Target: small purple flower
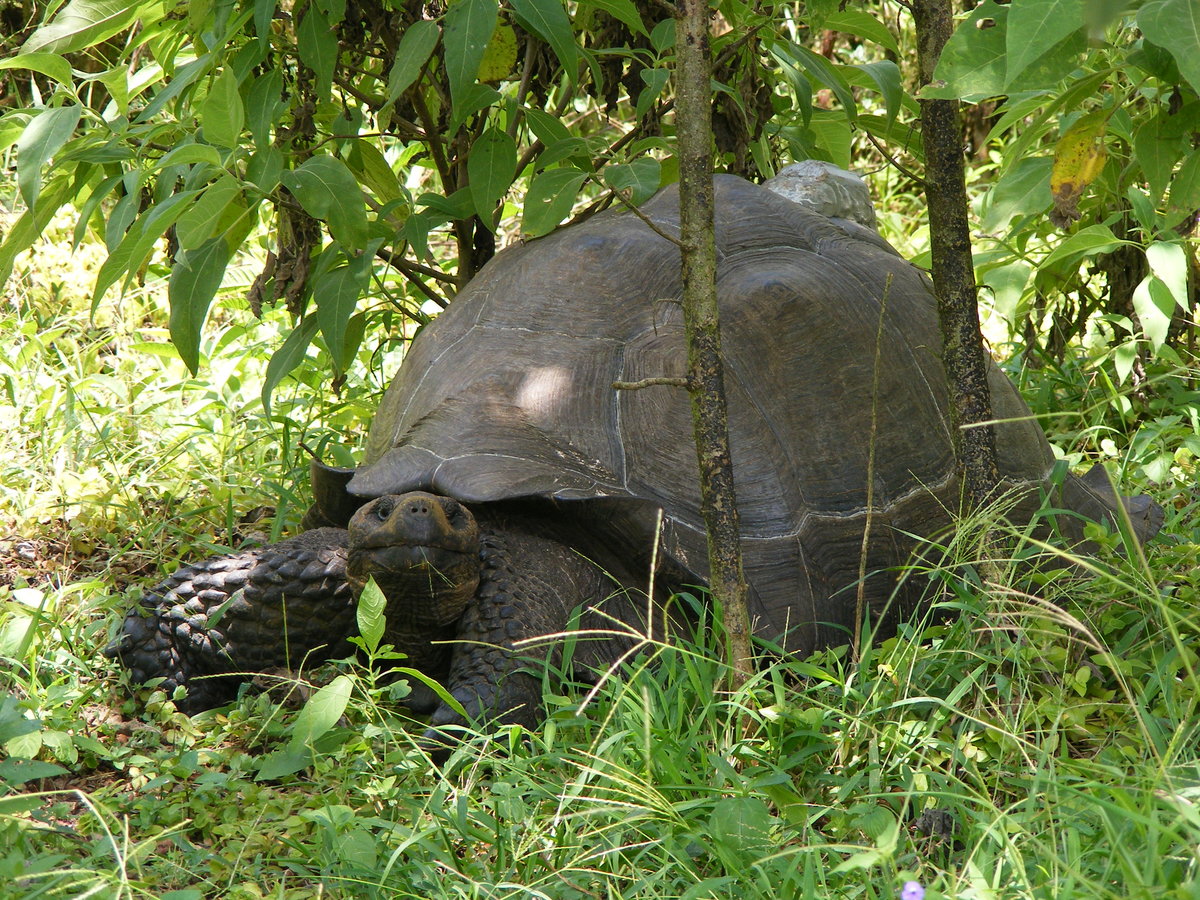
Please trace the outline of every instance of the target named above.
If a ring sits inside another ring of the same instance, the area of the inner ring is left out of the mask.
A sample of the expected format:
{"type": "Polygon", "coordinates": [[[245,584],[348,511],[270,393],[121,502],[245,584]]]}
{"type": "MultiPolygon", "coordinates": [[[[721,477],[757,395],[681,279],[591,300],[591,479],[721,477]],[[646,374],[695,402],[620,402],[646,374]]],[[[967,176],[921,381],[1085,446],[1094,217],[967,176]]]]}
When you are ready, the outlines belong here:
{"type": "Polygon", "coordinates": [[[925,890],[919,882],[915,881],[906,881],[903,886],[900,893],[901,900],[924,900],[925,890]]]}

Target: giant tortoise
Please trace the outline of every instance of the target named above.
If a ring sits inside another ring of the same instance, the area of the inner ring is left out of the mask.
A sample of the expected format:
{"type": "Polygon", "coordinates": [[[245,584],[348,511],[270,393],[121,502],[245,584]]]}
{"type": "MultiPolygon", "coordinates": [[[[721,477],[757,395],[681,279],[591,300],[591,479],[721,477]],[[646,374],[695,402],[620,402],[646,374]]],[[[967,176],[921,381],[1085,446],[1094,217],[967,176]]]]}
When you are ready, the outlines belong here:
{"type": "MultiPolygon", "coordinates": [[[[524,662],[531,640],[581,624],[608,635],[577,643],[571,659],[586,666],[611,661],[628,649],[637,630],[653,629],[660,609],[645,595],[653,559],[662,588],[705,582],[707,567],[688,396],[672,385],[616,390],[613,384],[685,375],[679,249],[633,213],[612,211],[500,253],[414,341],[375,418],[361,468],[349,473],[315,469],[316,513],[336,527],[314,528],[280,544],[186,566],[151,592],[131,611],[113,648],[139,682],[162,676],[165,687],[187,686],[181,708],[192,712],[230,700],[248,673],[347,655],[355,628],[354,597],[372,574],[387,598],[387,640],[409,656],[410,664],[442,681],[472,717],[530,724],[540,716],[540,678],[524,662]]],[[[844,643],[853,632],[865,522],[871,518],[864,596],[872,621],[885,629],[919,603],[921,585],[895,577],[918,541],[947,529],[960,505],[938,321],[929,281],[867,226],[820,212],[737,177],[715,179],[718,283],[730,431],[746,573],[755,632],[788,653],[844,643]]],[[[1071,476],[1054,486],[1052,449],[1011,382],[993,365],[989,374],[1003,483],[1022,494],[1014,515],[1027,519],[1047,492],[1053,504],[1092,519],[1112,515],[1117,499],[1094,483],[1071,476]]],[[[640,210],[665,235],[678,232],[678,192],[668,187],[640,210]]],[[[419,691],[412,702],[437,728],[461,717],[431,692],[419,691]]],[[[1131,501],[1146,534],[1154,529],[1148,500],[1131,501]]]]}

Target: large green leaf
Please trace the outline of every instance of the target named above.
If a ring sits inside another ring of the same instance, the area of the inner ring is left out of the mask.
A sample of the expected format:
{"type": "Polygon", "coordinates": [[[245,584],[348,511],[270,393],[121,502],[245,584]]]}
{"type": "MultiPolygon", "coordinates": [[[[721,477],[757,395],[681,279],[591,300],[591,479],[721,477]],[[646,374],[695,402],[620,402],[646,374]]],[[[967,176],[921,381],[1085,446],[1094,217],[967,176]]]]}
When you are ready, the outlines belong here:
{"type": "Polygon", "coordinates": [[[1175,60],[1182,75],[1196,91],[1200,94],[1200,4],[1195,0],[1155,0],[1144,5],[1137,14],[1137,24],[1148,40],[1170,51],[1175,60]]]}
{"type": "Polygon", "coordinates": [[[34,52],[32,53],[22,53],[7,59],[0,60],[0,70],[17,69],[37,72],[53,79],[61,84],[69,85],[73,83],[72,68],[69,62],[61,56],[47,52],[34,52]]]}
{"type": "Polygon", "coordinates": [[[1052,50],[1066,38],[1084,28],[1084,0],[1017,0],[1010,7],[1006,32],[1006,84],[1010,87],[1020,84],[1019,77],[1033,64],[1052,50]]]}
{"type": "Polygon", "coordinates": [[[661,163],[652,157],[641,157],[628,164],[610,164],[604,168],[603,175],[606,183],[613,189],[623,193],[628,192],[630,201],[635,205],[639,205],[651,196],[659,189],[661,182],[661,163]]]}
{"type": "Polygon", "coordinates": [[[261,397],[264,409],[270,414],[272,393],[284,378],[304,360],[308,349],[317,333],[318,325],[317,316],[309,316],[297,324],[279,349],[275,351],[268,363],[264,379],[261,397]]]}
{"type": "Polygon", "coordinates": [[[1132,142],[1136,162],[1140,164],[1150,191],[1151,201],[1157,205],[1170,181],[1173,168],[1186,149],[1181,137],[1164,134],[1163,115],[1159,114],[1148,118],[1138,126],[1134,133],[1132,142]]]}
{"type": "Polygon", "coordinates": [[[369,577],[367,582],[357,600],[356,617],[360,634],[368,650],[373,652],[377,649],[384,634],[386,622],[384,614],[387,606],[386,597],[373,578],[369,577]]]}
{"type": "Polygon", "coordinates": [[[578,63],[578,50],[570,18],[565,10],[562,0],[510,0],[516,13],[528,26],[551,46],[562,65],[565,72],[570,80],[574,82],[578,63]]]}
{"type": "Polygon", "coordinates": [[[309,698],[293,725],[289,749],[296,750],[306,747],[311,747],[312,743],[333,728],[344,712],[351,694],[352,680],[348,675],[339,675],[309,698]]]}
{"type": "Polygon", "coordinates": [[[853,121],[857,113],[857,106],[850,87],[835,65],[824,57],[799,44],[785,42],[780,45],[784,53],[789,56],[814,78],[834,93],[848,118],[853,121]]]}
{"type": "Polygon", "coordinates": [[[347,366],[346,347],[347,325],[357,306],[358,299],[368,286],[370,275],[369,257],[364,254],[347,265],[335,268],[316,279],[312,289],[317,308],[316,318],[337,372],[344,372],[347,366]]]}
{"type": "Polygon", "coordinates": [[[414,83],[437,44],[440,30],[435,22],[428,20],[420,20],[411,25],[405,32],[397,49],[393,66],[389,74],[387,88],[387,102],[392,103],[410,86],[414,83]]]}
{"type": "Polygon", "coordinates": [[[328,223],[331,233],[346,249],[360,249],[367,241],[367,220],[363,193],[352,173],[341,160],[331,156],[321,155],[312,157],[295,170],[284,174],[281,180],[309,214],[328,223]]]}
{"type": "Polygon", "coordinates": [[[35,208],[41,185],[41,169],[72,135],[80,120],[82,110],[78,105],[43,110],[30,120],[16,143],[18,153],[17,168],[17,181],[23,200],[30,209],[35,208]]]}
{"type": "Polygon", "coordinates": [[[229,68],[225,68],[212,82],[208,93],[199,108],[199,120],[203,128],[204,140],[209,144],[226,149],[238,147],[245,118],[244,110],[236,78],[229,68]]]}
{"type": "Polygon", "coordinates": [[[199,367],[199,349],[202,327],[212,301],[220,285],[231,254],[230,249],[223,236],[216,236],[197,249],[179,253],[172,269],[168,285],[168,296],[170,304],[169,331],[172,342],[190,371],[195,374],[199,367]]]}
{"type": "MultiPolygon", "coordinates": [[[[50,22],[37,29],[21,49],[25,52],[43,51],[65,55],[74,53],[99,43],[127,28],[142,12],[143,0],[71,0],[50,22]]],[[[153,4],[144,3],[148,11],[153,4]]]]}
{"type": "Polygon", "coordinates": [[[238,181],[228,174],[224,174],[212,184],[206,188],[201,196],[183,212],[176,224],[176,235],[180,247],[185,250],[197,249],[216,233],[218,227],[229,205],[242,196],[242,190],[238,181]]]}
{"type": "Polygon", "coordinates": [[[298,29],[297,41],[300,60],[316,74],[316,91],[319,96],[326,96],[331,88],[333,73],[337,60],[339,47],[337,39],[325,14],[316,5],[310,5],[298,29]]]}
{"type": "Polygon", "coordinates": [[[106,291],[124,276],[127,285],[150,256],[161,237],[189,208],[198,191],[188,190],[171,196],[144,211],[125,233],[101,266],[96,278],[92,299],[92,313],[96,311],[106,291]]]}
{"type": "Polygon", "coordinates": [[[490,228],[494,228],[497,204],[504,196],[511,185],[517,165],[517,148],[514,139],[501,129],[491,127],[486,129],[472,147],[467,163],[470,190],[475,209],[481,220],[490,228]]]}
{"type": "Polygon", "coordinates": [[[498,0],[458,0],[450,6],[445,16],[443,38],[445,63],[455,115],[459,115],[458,107],[475,81],[484,52],[495,28],[498,16],[498,0]]]}
{"type": "Polygon", "coordinates": [[[535,237],[550,233],[571,211],[578,191],[587,174],[570,166],[541,172],[533,179],[527,192],[522,221],[522,231],[526,236],[535,237]]]}
{"type": "Polygon", "coordinates": [[[964,22],[959,24],[942,50],[934,75],[934,82],[921,91],[921,97],[935,99],[954,99],[977,100],[1004,94],[1007,66],[1006,26],[1009,7],[999,5],[993,0],[986,0],[974,9],[964,22]],[[987,27],[983,27],[986,22],[992,23],[987,27]]]}

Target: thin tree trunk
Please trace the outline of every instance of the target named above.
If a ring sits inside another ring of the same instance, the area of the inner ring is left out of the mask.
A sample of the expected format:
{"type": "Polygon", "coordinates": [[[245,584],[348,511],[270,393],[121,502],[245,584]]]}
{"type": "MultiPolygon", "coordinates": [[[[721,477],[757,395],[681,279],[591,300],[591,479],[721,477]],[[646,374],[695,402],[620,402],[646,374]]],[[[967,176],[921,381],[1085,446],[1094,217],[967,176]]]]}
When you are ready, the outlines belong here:
{"type": "Polygon", "coordinates": [[[711,591],[723,610],[728,653],[735,687],[744,682],[751,671],[750,629],[729,445],[715,282],[716,264],[713,224],[711,95],[710,86],[711,68],[707,0],[677,0],[676,120],[680,174],[680,217],[684,320],[688,345],[690,389],[700,477],[702,513],[707,528],[711,591]]]}
{"type": "MultiPolygon", "coordinates": [[[[993,426],[976,424],[992,420],[987,363],[980,330],[967,210],[964,157],[957,100],[920,100],[923,144],[926,158],[925,189],[930,222],[932,273],[943,339],[944,363],[950,387],[955,450],[969,505],[976,508],[991,498],[999,481],[993,426]]],[[[916,27],[920,83],[929,84],[941,52],[953,30],[951,0],[913,0],[912,5],[916,27]]]]}

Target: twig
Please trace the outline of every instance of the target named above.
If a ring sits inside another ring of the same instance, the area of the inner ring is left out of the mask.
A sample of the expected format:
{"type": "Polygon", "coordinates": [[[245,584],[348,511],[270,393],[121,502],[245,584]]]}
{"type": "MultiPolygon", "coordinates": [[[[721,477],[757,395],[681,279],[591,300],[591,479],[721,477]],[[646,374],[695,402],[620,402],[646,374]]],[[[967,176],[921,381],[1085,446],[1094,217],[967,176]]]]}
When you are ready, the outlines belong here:
{"type": "Polygon", "coordinates": [[[903,174],[913,180],[918,185],[924,186],[925,182],[923,177],[905,167],[883,146],[875,136],[864,130],[863,133],[881,155],[893,166],[903,174]]]}
{"type": "Polygon", "coordinates": [[[889,272],[886,279],[883,293],[880,303],[879,320],[876,337],[874,358],[868,450],[866,496],[866,517],[860,553],[853,643],[850,650],[856,660],[859,650],[866,603],[865,584],[870,535],[873,516],[875,452],[876,446],[880,373],[880,361],[887,303],[894,275],[889,272]]]}
{"type": "Polygon", "coordinates": [[[659,236],[682,249],[682,244],[679,239],[665,232],[639,209],[631,200],[632,192],[630,192],[630,197],[626,197],[621,191],[614,189],[610,192],[631,212],[659,236]]]}
{"type": "Polygon", "coordinates": [[[665,377],[653,377],[631,382],[618,381],[612,382],[612,389],[617,390],[637,390],[654,386],[667,386],[691,388],[691,379],[684,377],[665,377]]]}

